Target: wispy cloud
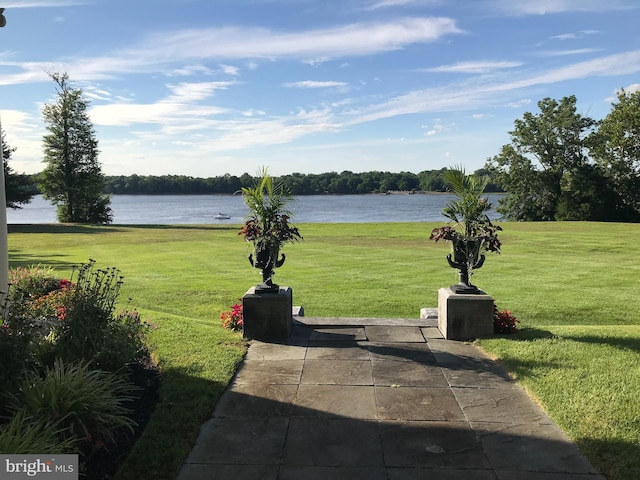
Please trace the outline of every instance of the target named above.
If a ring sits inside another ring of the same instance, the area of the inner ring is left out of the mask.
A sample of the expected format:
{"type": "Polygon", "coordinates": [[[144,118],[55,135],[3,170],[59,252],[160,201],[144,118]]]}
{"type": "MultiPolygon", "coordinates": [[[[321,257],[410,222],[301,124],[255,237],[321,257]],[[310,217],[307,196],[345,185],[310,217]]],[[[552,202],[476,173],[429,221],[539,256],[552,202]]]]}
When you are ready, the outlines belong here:
{"type": "Polygon", "coordinates": [[[556,35],[549,38],[552,40],[562,40],[560,41],[568,40],[572,40],[584,38],[585,36],[597,34],[601,32],[597,30],[583,30],[576,33],[568,33],[556,35]]]}
{"type": "Polygon", "coordinates": [[[425,69],[425,71],[447,73],[463,73],[476,74],[489,73],[498,70],[517,67],[522,65],[522,62],[510,61],[471,61],[467,62],[460,62],[449,65],[443,65],[436,67],[425,69]]]}
{"type": "Polygon", "coordinates": [[[155,103],[144,104],[129,102],[116,102],[106,105],[100,105],[92,107],[89,112],[93,122],[98,125],[117,126],[124,126],[139,123],[167,125],[174,125],[178,128],[189,122],[199,125],[188,127],[189,131],[203,128],[202,119],[207,119],[224,113],[228,110],[219,107],[204,105],[200,105],[199,102],[210,97],[216,90],[225,89],[234,84],[234,82],[207,82],[205,83],[182,83],[178,85],[167,85],[171,94],[155,103]]]}
{"type": "Polygon", "coordinates": [[[153,61],[165,61],[171,58],[195,57],[200,58],[268,59],[279,58],[336,58],[365,55],[402,49],[407,45],[434,41],[446,35],[461,33],[452,19],[440,17],[409,17],[383,22],[360,22],[332,28],[295,32],[279,32],[258,28],[238,27],[186,30],[178,32],[152,35],[138,47],[127,52],[134,57],[151,52],[153,61]]]}
{"type": "MultiPolygon", "coordinates": [[[[485,76],[475,76],[466,80],[444,86],[412,91],[374,104],[365,104],[365,99],[355,99],[348,110],[345,104],[336,105],[330,104],[315,109],[301,110],[291,114],[276,116],[250,111],[235,112],[212,106],[203,105],[202,100],[211,96],[217,89],[231,87],[230,82],[213,82],[191,84],[169,85],[170,94],[161,101],[151,104],[121,103],[94,107],[90,112],[93,121],[98,125],[131,125],[137,123],[157,124],[158,131],[141,131],[136,135],[143,141],[162,141],[170,135],[182,135],[181,140],[190,141],[194,152],[214,152],[288,143],[313,133],[341,131],[351,126],[404,115],[471,110],[489,107],[507,107],[518,108],[531,103],[530,99],[521,99],[532,87],[582,78],[640,72],[640,50],[621,53],[532,74],[521,71],[485,76]],[[194,138],[186,138],[185,134],[192,134],[194,138]]],[[[433,125],[425,126],[425,136],[430,137],[454,129],[456,125],[436,120],[433,125]]],[[[316,82],[317,88],[342,82],[316,82]]],[[[303,88],[309,88],[315,82],[296,82],[303,88]]]]}
{"type": "Polygon", "coordinates": [[[379,9],[388,8],[410,6],[427,6],[440,5],[442,2],[442,0],[379,0],[368,4],[365,6],[365,10],[375,10],[379,9]]]}
{"type": "Polygon", "coordinates": [[[496,12],[509,15],[540,15],[579,11],[592,12],[599,12],[628,9],[635,9],[640,7],[635,0],[531,0],[489,0],[490,7],[496,12]]]}
{"type": "Polygon", "coordinates": [[[584,49],[561,50],[552,50],[537,52],[536,55],[549,57],[566,56],[594,53],[602,51],[602,48],[582,48],[584,49]]]}
{"type": "Polygon", "coordinates": [[[313,88],[324,88],[343,87],[348,85],[348,83],[339,81],[312,81],[302,81],[285,83],[284,86],[292,88],[312,89],[313,88]]]}
{"type": "Polygon", "coordinates": [[[73,0],[23,0],[25,1],[15,0],[12,2],[3,2],[3,8],[9,9],[20,8],[44,8],[61,7],[85,5],[89,5],[91,1],[73,0]]]}
{"type": "Polygon", "coordinates": [[[330,59],[370,55],[402,49],[409,45],[436,41],[444,36],[461,33],[454,20],[441,17],[418,18],[414,17],[387,21],[354,23],[333,28],[294,32],[278,32],[260,28],[233,27],[185,30],[153,34],[133,47],[117,51],[107,56],[69,60],[59,64],[35,62],[12,63],[13,67],[18,67],[23,71],[13,74],[0,74],[0,85],[34,82],[49,79],[43,71],[60,70],[67,71],[75,80],[84,80],[112,78],[122,73],[165,72],[185,74],[194,71],[192,67],[173,67],[177,64],[194,65],[207,60],[243,59],[253,62],[257,59],[294,59],[303,60],[313,58],[330,59]]]}
{"type": "Polygon", "coordinates": [[[587,61],[570,64],[560,68],[542,71],[532,75],[524,72],[500,76],[476,77],[466,81],[441,87],[412,91],[381,103],[351,110],[344,120],[346,125],[354,125],[402,115],[430,112],[439,112],[467,110],[504,103],[507,95],[519,95],[528,88],[590,77],[622,75],[640,72],[640,49],[628,52],[602,57],[587,61]]]}

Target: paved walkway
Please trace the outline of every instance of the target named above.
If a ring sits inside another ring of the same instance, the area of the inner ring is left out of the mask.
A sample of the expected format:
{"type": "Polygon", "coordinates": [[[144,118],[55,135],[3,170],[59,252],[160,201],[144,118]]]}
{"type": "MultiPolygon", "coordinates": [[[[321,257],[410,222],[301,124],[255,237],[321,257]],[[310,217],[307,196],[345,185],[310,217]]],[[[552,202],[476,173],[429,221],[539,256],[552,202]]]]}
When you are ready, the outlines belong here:
{"type": "Polygon", "coordinates": [[[495,363],[470,344],[443,340],[433,320],[329,319],[299,318],[291,339],[281,343],[252,342],[240,370],[203,429],[177,480],[221,480],[416,480],[420,479],[475,480],[604,480],[564,434],[495,363]]]}

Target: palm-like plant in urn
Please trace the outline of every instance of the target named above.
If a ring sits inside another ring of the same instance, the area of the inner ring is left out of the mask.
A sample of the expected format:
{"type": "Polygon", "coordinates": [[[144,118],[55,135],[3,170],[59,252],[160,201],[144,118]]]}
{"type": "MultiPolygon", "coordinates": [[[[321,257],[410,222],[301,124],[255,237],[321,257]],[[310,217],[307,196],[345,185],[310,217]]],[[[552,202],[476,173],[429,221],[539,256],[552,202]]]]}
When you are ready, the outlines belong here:
{"type": "Polygon", "coordinates": [[[288,242],[293,242],[303,239],[297,228],[288,222],[293,214],[286,206],[294,199],[283,184],[275,181],[266,168],[262,168],[253,187],[243,187],[242,192],[244,200],[250,211],[249,216],[240,230],[239,235],[243,235],[246,240],[253,243],[254,252],[249,255],[249,261],[253,267],[261,269],[262,273],[262,283],[256,286],[256,292],[278,292],[279,286],[272,281],[274,269],[283,265],[286,257],[280,251],[283,245],[288,242]]]}
{"type": "Polygon", "coordinates": [[[443,215],[451,220],[450,224],[433,229],[429,238],[434,241],[443,240],[451,242],[453,252],[447,255],[447,259],[450,266],[459,270],[459,284],[451,286],[452,292],[475,294],[483,292],[475,286],[471,284],[470,279],[472,272],[483,266],[485,259],[485,252],[491,252],[500,253],[501,243],[496,233],[503,228],[492,223],[486,213],[493,207],[487,198],[482,196],[490,177],[467,175],[462,167],[455,167],[445,171],[443,175],[445,183],[449,189],[457,198],[449,202],[442,211],[443,215]]]}

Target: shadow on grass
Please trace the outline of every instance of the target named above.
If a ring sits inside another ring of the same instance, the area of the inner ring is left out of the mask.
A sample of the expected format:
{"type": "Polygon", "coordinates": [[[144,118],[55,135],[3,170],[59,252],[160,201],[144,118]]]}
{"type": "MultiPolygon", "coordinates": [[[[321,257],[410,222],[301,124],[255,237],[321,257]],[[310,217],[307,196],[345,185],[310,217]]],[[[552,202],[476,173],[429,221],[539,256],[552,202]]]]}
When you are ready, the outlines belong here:
{"type": "Polygon", "coordinates": [[[588,438],[578,438],[575,443],[585,455],[592,459],[594,466],[599,470],[607,473],[609,479],[640,479],[640,444],[625,440],[612,438],[607,440],[588,438]]]}
{"type": "Polygon", "coordinates": [[[74,234],[91,234],[111,233],[123,231],[121,229],[111,226],[84,225],[80,224],[59,224],[10,224],[7,226],[9,234],[14,233],[25,233],[74,234]]]}
{"type": "Polygon", "coordinates": [[[123,224],[117,226],[127,228],[147,229],[170,230],[193,230],[216,231],[238,231],[240,226],[232,224],[177,224],[173,225],[155,224],[123,224]]]}
{"type": "Polygon", "coordinates": [[[38,233],[61,234],[92,234],[113,233],[122,232],[128,229],[134,228],[139,229],[174,230],[193,230],[216,231],[237,231],[240,226],[231,224],[208,224],[196,225],[184,224],[175,225],[153,224],[122,224],[100,225],[67,224],[55,223],[47,224],[8,224],[8,233],[38,233]]]}
{"type": "Polygon", "coordinates": [[[630,350],[636,352],[640,352],[640,338],[634,337],[612,336],[586,335],[573,336],[569,335],[564,335],[558,336],[549,331],[535,328],[524,328],[515,335],[504,336],[504,338],[511,339],[515,341],[526,341],[561,338],[563,340],[568,340],[583,343],[598,345],[606,345],[625,350],[630,350]]]}
{"type": "Polygon", "coordinates": [[[163,369],[161,376],[160,398],[146,428],[119,469],[116,477],[120,480],[163,479],[174,479],[195,442],[201,427],[211,415],[219,399],[228,385],[206,379],[197,376],[202,367],[195,364],[190,366],[163,369]]]}
{"type": "Polygon", "coordinates": [[[78,264],[78,262],[65,261],[68,256],[64,254],[47,254],[45,258],[34,254],[26,254],[19,251],[11,250],[9,252],[9,262],[10,268],[24,267],[28,267],[36,265],[49,266],[58,269],[69,269],[78,264]]]}
{"type": "Polygon", "coordinates": [[[624,350],[629,350],[637,352],[640,352],[640,338],[618,337],[588,335],[584,336],[562,336],[563,339],[578,342],[600,345],[607,345],[624,350]]]}
{"type": "Polygon", "coordinates": [[[549,331],[536,328],[529,327],[525,327],[515,334],[501,335],[497,335],[498,338],[504,338],[516,341],[524,341],[539,340],[559,338],[556,335],[549,331]]]}

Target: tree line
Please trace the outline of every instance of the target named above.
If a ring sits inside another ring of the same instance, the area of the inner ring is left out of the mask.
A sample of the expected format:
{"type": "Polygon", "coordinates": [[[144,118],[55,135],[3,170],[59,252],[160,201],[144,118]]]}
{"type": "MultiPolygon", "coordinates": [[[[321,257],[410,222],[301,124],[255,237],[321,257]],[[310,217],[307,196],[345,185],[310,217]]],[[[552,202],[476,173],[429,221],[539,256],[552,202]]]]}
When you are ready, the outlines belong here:
{"type": "MultiPolygon", "coordinates": [[[[294,195],[343,194],[385,193],[397,191],[414,192],[421,191],[442,192],[446,191],[443,179],[444,168],[439,170],[424,171],[417,174],[406,172],[397,173],[376,171],[357,173],[349,171],[314,174],[295,173],[275,178],[294,195]]],[[[255,178],[247,173],[240,176],[231,175],[203,178],[179,175],[149,176],[132,175],[128,176],[105,176],[105,193],[114,194],[143,194],[150,195],[173,194],[235,194],[246,188],[253,186],[255,178]]],[[[486,191],[500,191],[496,184],[491,184],[486,191]]]]}
{"type": "MultiPolygon", "coordinates": [[[[539,113],[526,112],[521,119],[515,120],[510,143],[502,147],[498,155],[490,158],[474,175],[487,175],[491,180],[486,192],[508,192],[496,209],[506,220],[525,221],[577,220],[640,222],[640,91],[631,93],[621,89],[608,116],[599,121],[577,112],[575,95],[558,100],[546,98],[537,103],[539,113]]],[[[39,192],[56,206],[59,222],[106,223],[111,222],[110,194],[233,194],[253,185],[254,177],[248,174],[201,178],[178,175],[150,176],[105,176],[98,161],[98,142],[87,112],[88,102],[80,89],[71,88],[67,74],[51,74],[58,95],[54,103],[45,105],[42,112],[47,132],[43,138],[45,168],[40,174],[30,176],[14,172],[8,163],[15,150],[4,142],[3,155],[8,207],[18,208],[39,192]]],[[[394,191],[445,191],[444,169],[423,171],[419,173],[403,172],[397,173],[376,171],[359,173],[349,171],[314,174],[293,173],[278,178],[293,195],[383,193],[394,191]]]]}

